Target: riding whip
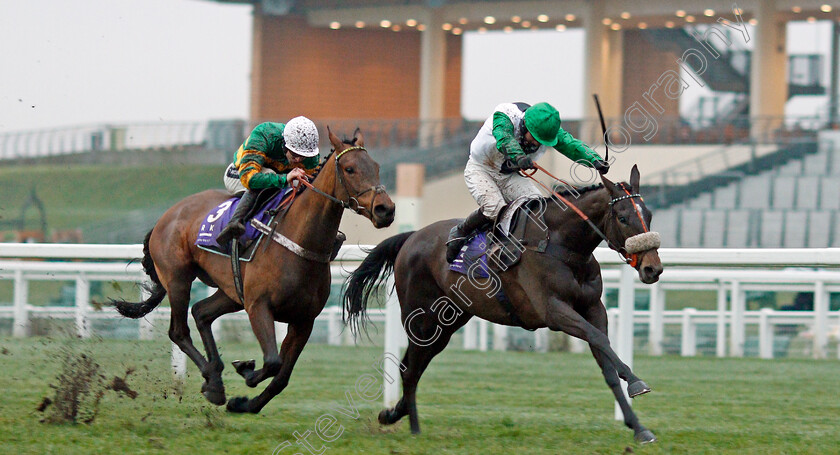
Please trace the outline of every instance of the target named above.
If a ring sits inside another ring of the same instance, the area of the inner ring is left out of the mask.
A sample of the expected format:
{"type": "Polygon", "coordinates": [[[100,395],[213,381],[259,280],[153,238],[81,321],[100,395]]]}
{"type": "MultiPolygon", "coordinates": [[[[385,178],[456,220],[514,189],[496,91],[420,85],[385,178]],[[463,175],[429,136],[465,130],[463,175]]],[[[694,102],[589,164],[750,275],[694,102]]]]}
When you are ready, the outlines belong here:
{"type": "Polygon", "coordinates": [[[609,159],[608,155],[609,151],[608,145],[609,141],[606,127],[604,118],[600,104],[598,94],[593,94],[594,99],[598,113],[603,134],[604,143],[605,147],[605,157],[604,161],[609,163],[609,159]]]}

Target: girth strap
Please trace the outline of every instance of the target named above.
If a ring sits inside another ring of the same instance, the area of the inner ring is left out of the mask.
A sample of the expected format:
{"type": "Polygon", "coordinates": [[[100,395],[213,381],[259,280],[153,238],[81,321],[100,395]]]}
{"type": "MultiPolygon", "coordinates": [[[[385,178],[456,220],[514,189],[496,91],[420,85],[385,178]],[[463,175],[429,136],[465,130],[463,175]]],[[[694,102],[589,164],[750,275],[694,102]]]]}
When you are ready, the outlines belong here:
{"type": "Polygon", "coordinates": [[[267,225],[255,219],[251,219],[251,225],[260,232],[267,235],[273,240],[295,254],[305,259],[322,263],[329,263],[330,259],[331,253],[317,253],[306,249],[296,243],[290,239],[273,230],[267,225]]]}

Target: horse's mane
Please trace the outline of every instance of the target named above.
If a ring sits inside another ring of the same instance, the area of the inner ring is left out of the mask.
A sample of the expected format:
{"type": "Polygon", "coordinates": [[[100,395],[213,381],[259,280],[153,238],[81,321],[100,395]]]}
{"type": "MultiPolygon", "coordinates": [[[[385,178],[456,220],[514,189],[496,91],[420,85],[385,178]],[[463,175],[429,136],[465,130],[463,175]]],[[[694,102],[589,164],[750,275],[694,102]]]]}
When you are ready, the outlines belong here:
{"type": "MultiPolygon", "coordinates": [[[[335,152],[335,148],[331,148],[329,153],[321,160],[314,173],[312,177],[313,182],[318,175],[323,167],[328,161],[335,152]]],[[[346,136],[342,139],[342,143],[347,145],[354,146],[356,145],[357,138],[355,137],[349,140],[346,136]]]]}
{"type": "MultiPolygon", "coordinates": [[[[576,187],[562,186],[558,185],[554,187],[554,191],[561,196],[566,197],[582,197],[586,194],[599,190],[604,189],[603,183],[600,183],[582,187],[576,187]]],[[[616,186],[621,189],[626,189],[630,192],[632,187],[626,182],[616,182],[616,186]]],[[[553,200],[556,196],[552,195],[544,198],[545,201],[553,200]]]]}
{"type": "Polygon", "coordinates": [[[583,195],[585,193],[603,188],[604,188],[603,184],[599,183],[583,187],[562,187],[562,189],[555,187],[554,191],[563,196],[574,196],[577,194],[583,195]]]}

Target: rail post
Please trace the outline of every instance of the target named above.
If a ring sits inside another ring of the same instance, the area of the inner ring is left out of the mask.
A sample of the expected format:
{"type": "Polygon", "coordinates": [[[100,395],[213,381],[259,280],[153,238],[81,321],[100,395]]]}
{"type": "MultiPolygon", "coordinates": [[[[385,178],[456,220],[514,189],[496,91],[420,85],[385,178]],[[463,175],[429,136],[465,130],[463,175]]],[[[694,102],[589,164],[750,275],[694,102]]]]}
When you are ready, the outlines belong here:
{"type": "Polygon", "coordinates": [[[328,345],[335,346],[341,346],[341,322],[337,305],[336,307],[331,307],[326,309],[328,326],[328,345]]]}
{"type": "Polygon", "coordinates": [[[77,333],[80,338],[89,338],[91,334],[90,326],[88,318],[88,314],[90,307],[90,284],[82,272],[75,280],[75,321],[77,333]]]}
{"type": "Polygon", "coordinates": [[[741,290],[740,281],[733,281],[731,291],[731,324],[730,329],[731,333],[730,342],[730,355],[733,357],[743,357],[744,353],[745,327],[744,315],[745,307],[745,293],[741,290]]]}
{"type": "Polygon", "coordinates": [[[691,357],[696,356],[696,325],[691,319],[696,316],[697,310],[694,308],[684,308],[682,315],[681,340],[681,356],[686,357],[691,357]]]}
{"type": "Polygon", "coordinates": [[[463,346],[464,350],[477,350],[477,333],[476,333],[478,321],[477,318],[471,318],[465,325],[463,331],[463,346]]]}
{"type": "Polygon", "coordinates": [[[759,357],[765,359],[773,359],[773,330],[774,326],[770,321],[770,317],[773,313],[773,309],[769,308],[761,308],[759,315],[759,357]]]}
{"type": "MultiPolygon", "coordinates": [[[[388,295],[386,306],[385,345],[385,356],[393,356],[398,359],[401,358],[400,346],[408,342],[401,319],[401,313],[399,301],[395,291],[388,295]]],[[[401,377],[399,365],[394,362],[384,362],[384,374],[386,378],[394,378],[394,380],[385,382],[383,398],[385,407],[389,408],[395,406],[400,397],[401,387],[401,377]]],[[[393,275],[387,279],[385,289],[393,289],[393,275]]]]}
{"type": "Polygon", "coordinates": [[[727,293],[726,284],[722,281],[718,281],[717,288],[717,315],[716,346],[716,357],[726,357],[726,327],[727,293]]]}
{"type": "MultiPolygon", "coordinates": [[[[508,327],[503,325],[495,324],[493,326],[493,350],[498,351],[506,351],[508,348],[509,340],[508,331],[508,327]]],[[[486,343],[483,344],[484,349],[481,350],[486,350],[486,343]]]]}
{"type": "Polygon", "coordinates": [[[818,281],[815,283],[814,298],[814,325],[813,354],[814,358],[821,359],[826,358],[827,354],[827,335],[829,300],[829,295],[826,291],[824,281],[818,281]]]}
{"type": "Polygon", "coordinates": [[[651,285],[650,292],[649,310],[650,314],[649,331],[649,355],[661,356],[663,352],[662,346],[664,329],[663,319],[663,315],[665,304],[665,291],[658,282],[651,285]]]}
{"type": "MultiPolygon", "coordinates": [[[[629,368],[633,369],[634,315],[635,297],[634,278],[635,270],[627,264],[622,264],[620,270],[620,284],[618,302],[619,319],[618,324],[617,344],[615,348],[616,353],[619,357],[629,368]]],[[[623,413],[616,401],[615,406],[615,420],[624,420],[623,413]]],[[[622,381],[621,386],[626,398],[630,403],[626,382],[622,381]]]]}
{"type": "Polygon", "coordinates": [[[28,304],[28,282],[24,276],[22,270],[16,270],[14,276],[14,282],[13,301],[14,305],[13,334],[14,337],[24,337],[28,336],[30,326],[28,304]]]}

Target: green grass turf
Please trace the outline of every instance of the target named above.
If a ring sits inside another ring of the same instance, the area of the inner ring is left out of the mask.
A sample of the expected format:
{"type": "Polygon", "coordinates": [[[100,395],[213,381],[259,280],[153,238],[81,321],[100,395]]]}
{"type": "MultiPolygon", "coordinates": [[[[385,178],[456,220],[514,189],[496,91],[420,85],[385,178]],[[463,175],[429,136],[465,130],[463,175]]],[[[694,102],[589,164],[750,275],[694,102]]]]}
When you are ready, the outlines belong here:
{"type": "MultiPolygon", "coordinates": [[[[69,229],[86,226],[99,222],[116,220],[130,211],[155,209],[161,212],[179,200],[191,194],[208,189],[223,189],[222,176],[224,166],[187,166],[181,165],[137,167],[94,165],[54,166],[37,165],[33,166],[19,166],[0,167],[0,185],[4,190],[0,213],[3,219],[17,219],[20,215],[22,206],[35,186],[38,197],[43,201],[49,229],[69,229]]],[[[37,210],[31,207],[27,213],[27,229],[39,228],[37,210]]]]}
{"type": "MultiPolygon", "coordinates": [[[[372,365],[382,353],[380,348],[307,346],[286,390],[257,415],[232,415],[205,402],[199,393],[201,378],[191,365],[183,396],[174,392],[169,374],[169,341],[79,341],[0,338],[0,443],[3,453],[49,454],[54,453],[244,453],[269,454],[283,441],[295,441],[293,433],[313,430],[318,417],[331,412],[344,431],[323,453],[426,454],[619,454],[628,452],[656,454],[697,453],[766,454],[839,453],[840,382],[836,379],[840,364],[836,361],[637,357],[635,369],[653,388],[653,392],[634,401],[641,420],[661,438],[657,444],[642,447],[632,442],[632,432],[613,419],[613,402],[593,359],[589,355],[447,351],[435,359],[421,382],[418,403],[423,435],[411,436],[407,421],[388,428],[374,423],[381,404],[362,401],[353,389],[357,379],[368,372],[377,375],[372,365]],[[110,378],[131,366],[138,369],[127,381],[140,394],[134,401],[110,392],[103,400],[98,418],[91,425],[43,424],[35,407],[51,390],[48,385],[58,373],[58,352],[69,343],[77,349],[86,348],[110,378]],[[333,410],[348,403],[344,393],[351,393],[361,413],[356,420],[333,410]]],[[[229,396],[254,395],[228,365],[232,359],[261,357],[256,345],[223,343],[221,349],[228,366],[224,373],[229,396]]],[[[308,439],[319,450],[323,443],[313,434],[308,439]]],[[[298,446],[279,453],[309,453],[298,446]]]]}

